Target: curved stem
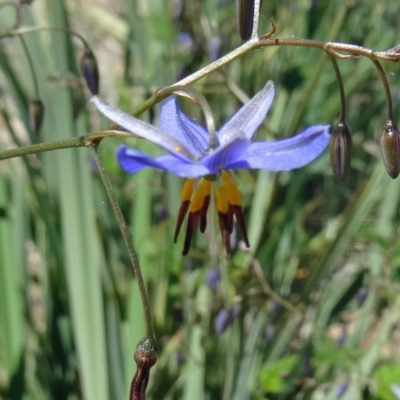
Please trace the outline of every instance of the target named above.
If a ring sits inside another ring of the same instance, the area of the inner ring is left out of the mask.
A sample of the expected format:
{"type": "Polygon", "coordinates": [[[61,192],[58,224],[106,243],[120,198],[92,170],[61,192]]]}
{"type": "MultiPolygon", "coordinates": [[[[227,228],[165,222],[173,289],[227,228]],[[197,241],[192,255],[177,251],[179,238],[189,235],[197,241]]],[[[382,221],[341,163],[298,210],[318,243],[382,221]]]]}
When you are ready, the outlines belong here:
{"type": "Polygon", "coordinates": [[[11,158],[60,149],[80,147],[89,147],[91,151],[98,168],[98,170],[106,190],[111,203],[123,236],[133,268],[138,285],[145,317],[146,327],[146,336],[151,339],[155,340],[150,308],[146,290],[136,252],[133,247],[131,237],[118,202],[112,187],[111,182],[105,170],[101,159],[97,151],[97,147],[101,140],[107,137],[135,137],[135,135],[126,132],[112,131],[101,131],[103,132],[94,133],[78,137],[54,142],[37,144],[13,149],[0,153],[0,160],[10,159],[11,158]]]}
{"type": "Polygon", "coordinates": [[[0,153],[0,161],[2,160],[44,152],[68,148],[86,147],[94,142],[98,142],[103,139],[109,137],[120,137],[118,138],[136,137],[136,135],[127,132],[123,132],[112,130],[108,130],[81,136],[79,137],[63,140],[26,146],[8,150],[0,153]]]}
{"type": "Polygon", "coordinates": [[[68,29],[57,27],[32,27],[28,28],[22,28],[0,33],[0,40],[4,38],[18,36],[22,36],[23,34],[39,32],[44,31],[49,31],[60,32],[65,34],[74,36],[80,40],[84,45],[90,49],[90,47],[88,43],[84,38],[84,37],[77,33],[68,29]]]}
{"type": "Polygon", "coordinates": [[[116,217],[124,240],[135,275],[139,290],[146,323],[146,337],[155,340],[150,307],[145,285],[141,271],[137,255],[134,249],[131,236],[112,186],[111,180],[106,172],[101,158],[97,150],[99,142],[93,141],[88,146],[95,161],[100,175],[116,217]]]}
{"type": "MultiPolygon", "coordinates": [[[[132,111],[132,115],[137,116],[150,108],[170,95],[174,90],[173,88],[177,86],[189,85],[215,71],[252,50],[261,48],[283,46],[307,47],[324,50],[333,57],[342,59],[366,57],[372,60],[379,59],[392,62],[396,62],[400,60],[400,53],[396,53],[387,51],[374,51],[370,49],[359,46],[335,42],[326,42],[314,40],[300,39],[293,38],[285,39],[278,39],[271,38],[276,29],[274,25],[272,25],[271,31],[264,35],[258,38],[251,39],[226,55],[179,81],[168,87],[160,89],[138,107],[132,111]],[[342,54],[339,52],[346,52],[351,54],[342,54]]],[[[109,129],[115,129],[117,125],[113,124],[109,129]]]]}
{"type": "Polygon", "coordinates": [[[346,111],[345,106],[345,96],[343,82],[336,58],[330,54],[330,58],[335,72],[339,88],[340,100],[341,105],[340,110],[340,122],[345,122],[345,115],[346,111]]]}
{"type": "Polygon", "coordinates": [[[27,46],[25,40],[21,34],[19,37],[23,48],[26,54],[26,55],[28,62],[29,68],[31,71],[31,73],[34,85],[34,90],[36,98],[37,99],[39,99],[39,87],[37,77],[35,73],[33,62],[27,46]]]}
{"type": "Polygon", "coordinates": [[[388,119],[389,121],[393,121],[393,111],[391,95],[389,84],[385,73],[381,65],[377,59],[372,59],[372,60],[378,71],[380,75],[384,88],[386,96],[387,103],[388,119]]]}

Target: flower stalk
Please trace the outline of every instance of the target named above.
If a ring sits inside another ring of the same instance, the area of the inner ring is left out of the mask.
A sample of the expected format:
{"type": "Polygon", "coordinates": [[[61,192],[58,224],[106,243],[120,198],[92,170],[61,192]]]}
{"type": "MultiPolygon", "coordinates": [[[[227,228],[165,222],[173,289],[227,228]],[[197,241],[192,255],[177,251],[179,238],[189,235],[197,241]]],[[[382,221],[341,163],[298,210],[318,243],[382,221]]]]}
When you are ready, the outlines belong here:
{"type": "Polygon", "coordinates": [[[154,341],[154,332],[150,306],[143,277],[141,271],[137,255],[132,243],[132,239],[120,206],[112,186],[111,180],[106,172],[101,158],[97,150],[99,142],[99,140],[90,143],[88,146],[94,159],[111,204],[122,234],[129,256],[135,275],[138,286],[144,313],[146,326],[146,339],[154,341]]]}

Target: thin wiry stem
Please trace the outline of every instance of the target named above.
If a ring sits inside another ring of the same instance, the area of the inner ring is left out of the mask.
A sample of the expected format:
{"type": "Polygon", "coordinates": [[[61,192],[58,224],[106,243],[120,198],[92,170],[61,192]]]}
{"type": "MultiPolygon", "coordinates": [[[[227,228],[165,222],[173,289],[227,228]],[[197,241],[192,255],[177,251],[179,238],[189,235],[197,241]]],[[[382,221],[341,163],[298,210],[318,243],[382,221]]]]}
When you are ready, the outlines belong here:
{"type": "Polygon", "coordinates": [[[339,88],[340,100],[341,105],[340,110],[340,122],[345,122],[345,116],[346,112],[345,103],[345,96],[343,82],[336,58],[330,54],[330,57],[335,73],[339,88]]]}
{"type": "Polygon", "coordinates": [[[44,31],[49,31],[60,32],[65,34],[74,36],[80,40],[85,46],[90,49],[90,47],[88,43],[83,36],[75,32],[68,29],[57,27],[30,27],[28,28],[21,28],[9,31],[4,32],[0,32],[0,40],[4,38],[17,36],[21,36],[28,33],[34,33],[44,31]]]}
{"type": "MultiPolygon", "coordinates": [[[[175,86],[182,86],[191,84],[224,66],[236,59],[241,57],[252,50],[261,48],[283,46],[306,47],[324,50],[334,58],[345,59],[354,59],[362,57],[366,57],[372,60],[383,60],[392,62],[396,62],[400,60],[400,53],[388,51],[376,51],[360,46],[343,43],[291,38],[285,39],[280,39],[272,37],[276,31],[276,27],[271,20],[272,25],[271,29],[267,34],[251,39],[226,55],[170,86],[159,90],[133,111],[132,115],[137,116],[153,106],[167,97],[172,93],[175,86]],[[343,52],[350,54],[341,54],[343,52]]],[[[115,129],[116,125],[111,125],[110,128],[115,129]]]]}
{"type": "Polygon", "coordinates": [[[393,110],[391,94],[389,84],[385,73],[381,65],[377,59],[372,59],[372,60],[378,71],[380,75],[384,88],[386,96],[387,103],[388,119],[389,121],[393,121],[393,110]]]}
{"type": "Polygon", "coordinates": [[[20,40],[28,61],[29,69],[30,69],[34,85],[34,90],[36,99],[40,99],[39,92],[39,87],[38,82],[33,63],[32,59],[27,46],[25,40],[21,34],[19,37],[20,40]]]}
{"type": "Polygon", "coordinates": [[[0,161],[2,160],[39,153],[55,150],[80,147],[87,147],[94,141],[99,141],[104,138],[111,137],[125,138],[130,137],[137,137],[131,133],[112,130],[108,130],[95,133],[89,134],[74,138],[63,140],[26,146],[8,150],[0,153],[0,161]]]}
{"type": "Polygon", "coordinates": [[[95,161],[98,168],[99,173],[113,209],[119,225],[129,256],[135,275],[139,290],[140,295],[145,318],[146,330],[146,337],[150,339],[155,340],[150,306],[144,281],[136,252],[133,246],[131,236],[118,201],[112,186],[111,180],[106,172],[101,158],[97,150],[98,146],[98,142],[94,141],[88,146],[95,161]]]}

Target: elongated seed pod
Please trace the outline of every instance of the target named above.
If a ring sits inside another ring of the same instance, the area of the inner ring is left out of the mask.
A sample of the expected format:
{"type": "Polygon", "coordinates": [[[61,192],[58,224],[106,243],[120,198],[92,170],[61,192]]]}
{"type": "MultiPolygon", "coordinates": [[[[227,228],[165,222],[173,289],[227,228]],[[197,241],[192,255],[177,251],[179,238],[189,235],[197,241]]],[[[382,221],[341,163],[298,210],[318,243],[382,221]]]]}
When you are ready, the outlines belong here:
{"type": "Polygon", "coordinates": [[[352,141],[347,125],[343,122],[339,122],[334,128],[331,136],[330,143],[330,156],[332,168],[336,179],[339,181],[343,181],[346,177],[350,168],[351,163],[352,141]]]}
{"type": "Polygon", "coordinates": [[[252,31],[253,27],[254,11],[254,6],[255,0],[236,0],[236,11],[237,23],[240,36],[243,40],[248,40],[251,36],[252,31]]]}
{"type": "Polygon", "coordinates": [[[388,120],[385,125],[380,138],[380,143],[384,164],[388,174],[393,179],[397,178],[400,172],[400,133],[397,128],[394,122],[390,120],[388,120]]]}

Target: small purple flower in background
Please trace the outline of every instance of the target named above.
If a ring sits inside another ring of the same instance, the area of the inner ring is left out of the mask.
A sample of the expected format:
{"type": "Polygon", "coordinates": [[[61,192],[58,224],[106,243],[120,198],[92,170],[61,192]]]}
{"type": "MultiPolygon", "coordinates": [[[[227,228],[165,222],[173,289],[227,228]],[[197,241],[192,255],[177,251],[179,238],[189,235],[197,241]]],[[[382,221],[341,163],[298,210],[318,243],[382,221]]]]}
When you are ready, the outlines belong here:
{"type": "Polygon", "coordinates": [[[337,386],[336,393],[336,398],[339,399],[342,397],[347,390],[348,386],[348,383],[347,379],[345,379],[341,381],[341,383],[337,386]]]}
{"type": "Polygon", "coordinates": [[[361,287],[357,293],[356,298],[356,300],[359,308],[360,307],[364,304],[364,303],[366,299],[368,294],[368,290],[366,287],[362,287],[362,289],[361,287]]]}
{"type": "Polygon", "coordinates": [[[207,224],[207,211],[213,189],[225,253],[229,254],[230,248],[229,238],[233,230],[234,216],[242,233],[246,246],[250,247],[241,206],[241,196],[230,170],[235,169],[264,169],[272,171],[284,171],[302,167],[317,158],[326,148],[330,140],[329,125],[319,125],[310,127],[298,135],[285,139],[268,142],[251,142],[251,138],[264,119],[273,99],[274,89],[272,82],[268,82],[265,87],[250,100],[217,132],[214,145],[206,129],[185,115],[179,108],[176,99],[169,99],[163,104],[160,117],[160,129],[154,126],[138,119],[102,101],[96,96],[92,96],[92,103],[108,118],[127,130],[164,148],[169,154],[154,158],[124,145],[118,149],[117,156],[121,166],[127,173],[136,173],[146,167],[157,168],[187,178],[183,186],[181,197],[182,202],[178,217],[174,239],[175,243],[186,214],[188,214],[185,240],[182,254],[186,255],[189,251],[193,234],[198,224],[203,234],[207,224]]]}
{"type": "Polygon", "coordinates": [[[234,304],[232,308],[229,310],[225,309],[225,308],[220,310],[216,316],[214,328],[217,335],[221,335],[234,321],[239,315],[240,311],[240,305],[238,304],[234,304]]]}
{"type": "Polygon", "coordinates": [[[396,398],[400,400],[400,385],[398,384],[392,383],[390,386],[391,390],[396,397],[396,398]]]}
{"type": "Polygon", "coordinates": [[[342,347],[346,341],[347,337],[347,334],[345,329],[343,328],[340,333],[337,339],[337,343],[338,347],[342,347]]]}
{"type": "Polygon", "coordinates": [[[216,317],[214,327],[216,335],[221,335],[226,329],[229,326],[230,322],[230,312],[226,309],[221,309],[218,313],[216,317]]]}
{"type": "Polygon", "coordinates": [[[192,51],[194,47],[194,42],[192,36],[187,32],[181,32],[178,36],[177,40],[177,44],[181,51],[192,51]]]}
{"type": "Polygon", "coordinates": [[[206,281],[208,287],[211,291],[215,293],[217,289],[220,278],[220,275],[218,269],[214,268],[212,268],[207,272],[206,281]]]}
{"type": "Polygon", "coordinates": [[[265,337],[268,342],[270,342],[274,339],[275,335],[275,328],[273,324],[269,323],[267,323],[265,327],[264,334],[265,332],[265,337]]]}
{"type": "Polygon", "coordinates": [[[209,44],[209,53],[210,59],[212,62],[216,61],[219,57],[220,44],[221,44],[220,38],[216,36],[212,36],[210,39],[209,44]]]}

